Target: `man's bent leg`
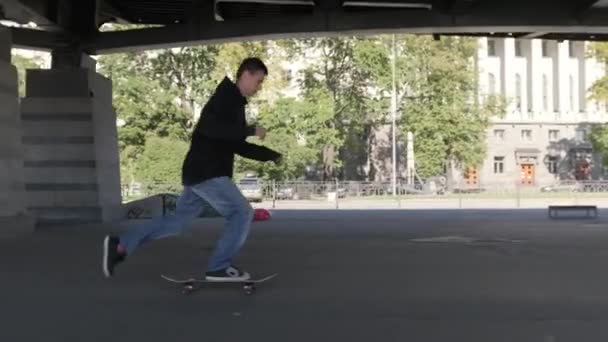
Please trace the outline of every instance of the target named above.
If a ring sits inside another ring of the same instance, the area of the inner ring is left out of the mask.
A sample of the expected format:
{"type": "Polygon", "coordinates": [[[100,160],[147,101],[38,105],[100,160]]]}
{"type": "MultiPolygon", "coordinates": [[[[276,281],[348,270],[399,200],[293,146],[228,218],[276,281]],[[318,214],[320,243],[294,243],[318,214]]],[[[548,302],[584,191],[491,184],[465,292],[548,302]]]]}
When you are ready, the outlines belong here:
{"type": "Polygon", "coordinates": [[[249,203],[229,177],[220,177],[211,179],[193,187],[192,191],[209,202],[226,220],[224,231],[218,242],[209,262],[208,271],[212,271],[223,270],[231,266],[232,258],[237,255],[247,238],[254,213],[253,209],[249,203]]]}
{"type": "Polygon", "coordinates": [[[200,213],[203,207],[203,203],[200,197],[193,192],[190,187],[185,187],[176,204],[176,212],[172,215],[158,217],[133,229],[129,229],[119,236],[120,244],[125,248],[127,255],[131,255],[140,245],[146,242],[160,239],[181,234],[200,213]]]}
{"type": "Polygon", "coordinates": [[[176,204],[176,211],[174,215],[159,217],[140,225],[136,228],[130,229],[118,236],[106,236],[103,248],[103,268],[104,274],[108,277],[112,276],[116,265],[124,260],[127,255],[132,255],[135,250],[142,244],[148,241],[160,239],[166,237],[180,234],[200,213],[203,207],[203,200],[193,192],[190,187],[185,187],[176,204]]]}

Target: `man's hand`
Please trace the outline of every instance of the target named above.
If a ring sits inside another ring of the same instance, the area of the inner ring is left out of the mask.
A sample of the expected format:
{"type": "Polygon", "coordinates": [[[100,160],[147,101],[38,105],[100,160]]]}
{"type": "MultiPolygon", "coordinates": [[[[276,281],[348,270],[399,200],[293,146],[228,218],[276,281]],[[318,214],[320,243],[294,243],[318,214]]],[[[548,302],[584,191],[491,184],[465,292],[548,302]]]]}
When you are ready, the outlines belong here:
{"type": "Polygon", "coordinates": [[[280,155],[279,157],[273,160],[273,162],[276,164],[274,165],[279,165],[283,163],[283,155],[280,155]]]}
{"type": "Polygon", "coordinates": [[[262,127],[256,127],[255,130],[255,135],[261,139],[263,140],[265,137],[266,133],[266,129],[262,127]]]}

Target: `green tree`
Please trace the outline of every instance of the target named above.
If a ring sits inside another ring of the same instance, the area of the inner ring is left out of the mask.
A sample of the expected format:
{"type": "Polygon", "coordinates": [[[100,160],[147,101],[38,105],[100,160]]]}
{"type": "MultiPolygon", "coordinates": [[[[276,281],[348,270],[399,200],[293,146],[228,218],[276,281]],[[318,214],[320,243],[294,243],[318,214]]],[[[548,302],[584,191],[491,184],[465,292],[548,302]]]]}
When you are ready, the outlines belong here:
{"type": "MultiPolygon", "coordinates": [[[[595,81],[590,90],[590,94],[589,99],[599,101],[606,101],[608,98],[608,75],[604,75],[604,76],[595,81]]],[[[598,62],[608,65],[608,43],[602,42],[594,42],[589,45],[587,56],[597,59],[598,62]]]]}
{"type": "Polygon", "coordinates": [[[284,41],[280,42],[280,46],[287,50],[291,56],[312,53],[313,55],[308,58],[309,64],[303,71],[303,76],[301,85],[303,92],[302,96],[306,102],[317,105],[320,117],[323,126],[317,127],[322,142],[321,151],[321,164],[323,172],[323,179],[329,179],[340,175],[344,176],[345,170],[357,169],[357,165],[345,165],[344,161],[358,163],[358,158],[348,158],[355,154],[354,150],[361,150],[365,152],[365,148],[361,149],[362,136],[365,131],[366,116],[365,105],[365,76],[361,71],[353,57],[357,38],[351,37],[335,38],[301,39],[284,41]]]}
{"type": "MultiPolygon", "coordinates": [[[[262,144],[283,154],[283,163],[279,165],[272,163],[260,163],[242,158],[238,159],[238,168],[241,172],[254,171],[262,178],[283,180],[300,178],[306,174],[306,168],[315,165],[319,160],[321,149],[318,148],[325,143],[323,129],[317,129],[325,126],[325,121],[331,120],[331,108],[327,106],[323,109],[323,99],[314,104],[309,102],[290,98],[281,98],[273,104],[267,104],[262,107],[259,118],[259,124],[268,129],[268,134],[264,142],[256,138],[250,139],[256,143],[262,144]]],[[[331,139],[332,134],[327,138],[331,139]]]]}
{"type": "Polygon", "coordinates": [[[216,68],[219,49],[214,44],[209,46],[187,47],[163,50],[154,57],[149,59],[150,62],[145,74],[151,79],[157,80],[163,89],[171,89],[179,100],[178,104],[184,113],[189,113],[191,118],[193,118],[198,115],[201,107],[206,102],[216,86],[217,81],[213,77],[213,73],[216,68]]]}
{"type": "Polygon", "coordinates": [[[119,137],[121,149],[127,146],[144,147],[146,134],[151,134],[161,137],[169,137],[180,140],[187,140],[192,122],[191,114],[176,104],[180,95],[177,89],[163,87],[161,81],[146,76],[145,70],[150,67],[149,58],[144,54],[117,54],[103,56],[99,58],[100,72],[113,80],[113,102],[117,113],[118,119],[124,122],[123,126],[119,128],[119,137]]]}
{"type": "Polygon", "coordinates": [[[416,60],[415,68],[423,76],[413,85],[411,96],[406,101],[405,106],[404,131],[412,131],[418,144],[441,152],[434,158],[417,160],[420,172],[424,177],[442,174],[445,169],[451,182],[451,171],[453,167],[463,170],[480,166],[486,155],[486,145],[485,134],[494,116],[502,116],[505,110],[503,99],[495,96],[488,96],[479,101],[477,79],[474,66],[474,57],[477,50],[477,39],[461,37],[446,37],[437,42],[429,37],[416,37],[413,48],[420,47],[422,52],[416,60]]]}
{"type": "Polygon", "coordinates": [[[593,126],[588,136],[589,140],[593,147],[594,151],[598,152],[602,157],[602,162],[604,166],[608,167],[608,125],[603,124],[593,126]]]}
{"type": "MultiPolygon", "coordinates": [[[[588,137],[595,151],[602,155],[603,165],[608,166],[608,125],[603,124],[601,125],[595,125],[591,130],[588,137]]],[[[604,102],[608,100],[608,76],[605,75],[596,81],[591,87],[589,99],[600,102],[604,102]]],[[[594,42],[589,45],[588,56],[595,58],[601,63],[608,66],[608,43],[600,42],[594,42]]]]}
{"type": "Polygon", "coordinates": [[[144,184],[149,189],[155,192],[179,192],[181,189],[181,169],[184,158],[188,150],[188,144],[182,141],[174,140],[167,138],[162,138],[151,136],[146,139],[144,150],[139,159],[136,168],[136,178],[144,184]]]}
{"type": "Polygon", "coordinates": [[[167,85],[167,81],[150,75],[154,73],[153,64],[149,56],[143,53],[120,54],[104,55],[99,58],[99,72],[113,80],[113,103],[119,120],[122,124],[118,129],[121,166],[121,179],[123,183],[129,183],[136,180],[136,170],[139,156],[143,153],[146,140],[149,136],[165,137],[178,141],[188,141],[192,124],[192,113],[187,106],[180,106],[180,99],[184,96],[179,87],[167,85]]]}
{"type": "MultiPolygon", "coordinates": [[[[475,39],[456,37],[444,37],[438,42],[427,36],[397,35],[394,41],[396,53],[396,91],[400,131],[403,137],[408,130],[414,133],[417,172],[424,177],[443,174],[454,166],[463,169],[480,165],[485,157],[485,131],[489,126],[491,117],[504,113],[504,102],[496,97],[488,97],[478,102],[476,75],[474,67],[474,58],[477,48],[475,39]]],[[[376,94],[370,98],[370,108],[387,112],[386,106],[377,104],[383,100],[388,103],[392,86],[393,36],[382,36],[377,39],[364,39],[359,44],[357,59],[373,81],[373,87],[377,89],[376,94]]]]}

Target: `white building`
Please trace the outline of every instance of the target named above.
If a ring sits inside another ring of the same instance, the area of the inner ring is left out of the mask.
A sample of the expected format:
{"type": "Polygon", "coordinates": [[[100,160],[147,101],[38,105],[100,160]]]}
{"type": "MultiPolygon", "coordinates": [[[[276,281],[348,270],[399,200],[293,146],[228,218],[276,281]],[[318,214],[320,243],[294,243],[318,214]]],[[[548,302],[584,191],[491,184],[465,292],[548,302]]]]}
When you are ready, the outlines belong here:
{"type": "Polygon", "coordinates": [[[503,117],[497,116],[487,133],[488,151],[484,164],[478,170],[470,170],[463,175],[461,181],[468,186],[490,187],[495,185],[506,186],[524,185],[539,186],[550,184],[559,179],[600,179],[605,175],[600,161],[593,153],[587,135],[592,125],[605,122],[607,118],[605,104],[589,100],[589,91],[594,82],[606,74],[604,66],[588,56],[588,43],[568,41],[559,42],[534,39],[519,40],[511,38],[504,39],[480,38],[477,59],[480,97],[490,94],[502,94],[508,99],[508,108],[503,117]]]}

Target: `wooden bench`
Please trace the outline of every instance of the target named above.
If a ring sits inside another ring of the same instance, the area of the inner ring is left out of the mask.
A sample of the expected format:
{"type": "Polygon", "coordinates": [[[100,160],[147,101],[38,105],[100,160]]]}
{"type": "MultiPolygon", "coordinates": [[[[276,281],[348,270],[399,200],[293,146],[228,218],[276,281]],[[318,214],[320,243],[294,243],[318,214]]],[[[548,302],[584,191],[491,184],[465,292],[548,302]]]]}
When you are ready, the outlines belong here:
{"type": "Polygon", "coordinates": [[[586,215],[583,217],[590,218],[597,218],[597,206],[593,205],[552,205],[548,207],[548,213],[550,218],[558,218],[558,212],[563,211],[585,211],[586,215]]]}

